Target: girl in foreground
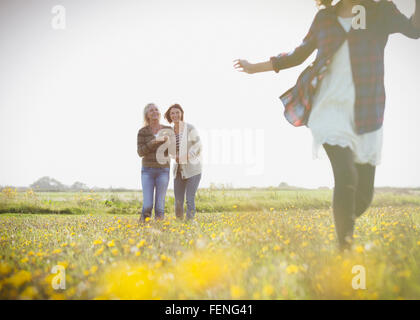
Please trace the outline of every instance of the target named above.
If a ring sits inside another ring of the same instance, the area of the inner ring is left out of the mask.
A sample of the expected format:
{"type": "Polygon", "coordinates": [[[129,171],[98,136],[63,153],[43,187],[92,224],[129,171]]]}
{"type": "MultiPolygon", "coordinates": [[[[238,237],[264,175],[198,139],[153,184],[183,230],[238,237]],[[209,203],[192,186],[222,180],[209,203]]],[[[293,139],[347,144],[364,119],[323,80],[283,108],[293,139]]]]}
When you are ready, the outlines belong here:
{"type": "Polygon", "coordinates": [[[285,115],[288,121],[296,126],[306,125],[311,130],[313,137],[313,153],[317,156],[319,146],[323,146],[330,160],[334,176],[333,212],[339,246],[342,250],[351,248],[355,219],[363,214],[369,206],[373,198],[375,170],[381,159],[383,117],[385,105],[384,72],[384,51],[389,34],[400,33],[417,40],[420,36],[420,0],[415,0],[416,6],[415,14],[409,19],[401,13],[391,1],[355,0],[342,0],[333,6],[331,0],[316,1],[324,7],[316,15],[308,33],[300,46],[291,52],[278,55],[265,62],[252,64],[245,60],[236,60],[234,66],[237,70],[251,74],[260,72],[273,71],[277,72],[303,63],[317,49],[316,61],[299,76],[297,84],[280,97],[285,107],[285,115]],[[352,8],[357,5],[364,7],[366,26],[358,25],[352,8]]]}

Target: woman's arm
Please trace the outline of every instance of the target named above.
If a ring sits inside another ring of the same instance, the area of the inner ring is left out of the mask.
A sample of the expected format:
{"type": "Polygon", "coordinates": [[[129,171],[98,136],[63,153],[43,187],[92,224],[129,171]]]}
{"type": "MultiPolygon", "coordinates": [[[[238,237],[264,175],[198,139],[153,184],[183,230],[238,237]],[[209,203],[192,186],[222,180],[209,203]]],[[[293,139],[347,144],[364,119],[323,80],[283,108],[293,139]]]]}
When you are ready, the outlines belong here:
{"type": "Polygon", "coordinates": [[[187,140],[188,141],[192,142],[192,144],[189,149],[188,152],[188,156],[189,160],[193,160],[190,162],[193,162],[198,158],[201,156],[202,146],[201,140],[197,130],[191,124],[191,130],[189,130],[187,140]]]}
{"type": "Polygon", "coordinates": [[[420,29],[420,0],[416,0],[415,9],[415,11],[412,22],[413,22],[413,26],[417,29],[420,29]]]}
{"type": "Polygon", "coordinates": [[[188,156],[191,158],[196,158],[200,156],[201,155],[202,145],[201,140],[198,138],[194,144],[190,149],[188,152],[188,156]]]}
{"type": "Polygon", "coordinates": [[[290,68],[299,65],[305,61],[312,53],[317,48],[316,33],[317,23],[319,11],[312,23],[309,31],[305,37],[302,43],[291,52],[287,53],[282,53],[274,57],[271,57],[269,61],[254,64],[250,63],[246,60],[238,59],[233,61],[236,62],[234,66],[238,71],[247,73],[251,74],[261,72],[272,71],[279,72],[280,70],[290,68]]]}
{"type": "Polygon", "coordinates": [[[241,59],[234,60],[235,63],[234,67],[239,70],[237,71],[243,72],[247,72],[245,73],[251,74],[263,72],[272,71],[274,70],[271,61],[268,61],[254,64],[250,63],[246,60],[241,59]]]}
{"type": "Polygon", "coordinates": [[[174,131],[171,127],[170,131],[167,132],[168,140],[169,140],[168,153],[171,158],[176,159],[176,136],[174,131]]]}
{"type": "Polygon", "coordinates": [[[147,142],[146,143],[146,138],[142,133],[141,131],[138,132],[137,141],[137,152],[139,156],[139,157],[143,157],[147,154],[153,152],[155,152],[156,146],[162,142],[157,140],[158,139],[153,139],[147,142]]]}
{"type": "Polygon", "coordinates": [[[277,74],[281,70],[293,67],[301,64],[316,50],[317,46],[316,38],[314,34],[314,27],[312,27],[308,34],[304,39],[300,46],[299,46],[289,53],[282,53],[276,56],[270,58],[270,61],[273,67],[273,69],[277,74]]]}
{"type": "Polygon", "coordinates": [[[408,37],[414,39],[420,38],[420,0],[415,0],[415,7],[416,5],[415,13],[409,18],[400,12],[396,6],[392,1],[386,1],[382,2],[384,13],[383,18],[384,24],[384,28],[388,34],[399,33],[403,34],[408,37]]]}

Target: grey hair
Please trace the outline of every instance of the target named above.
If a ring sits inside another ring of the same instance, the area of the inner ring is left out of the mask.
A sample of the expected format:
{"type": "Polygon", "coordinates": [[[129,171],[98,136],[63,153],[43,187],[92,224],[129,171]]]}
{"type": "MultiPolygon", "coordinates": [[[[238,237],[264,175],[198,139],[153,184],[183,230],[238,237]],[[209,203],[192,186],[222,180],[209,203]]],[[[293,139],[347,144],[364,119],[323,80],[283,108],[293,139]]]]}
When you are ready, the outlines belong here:
{"type": "Polygon", "coordinates": [[[149,125],[149,119],[147,117],[147,113],[148,113],[150,108],[153,106],[157,107],[155,103],[148,103],[145,107],[143,113],[143,118],[144,124],[145,126],[149,125]]]}

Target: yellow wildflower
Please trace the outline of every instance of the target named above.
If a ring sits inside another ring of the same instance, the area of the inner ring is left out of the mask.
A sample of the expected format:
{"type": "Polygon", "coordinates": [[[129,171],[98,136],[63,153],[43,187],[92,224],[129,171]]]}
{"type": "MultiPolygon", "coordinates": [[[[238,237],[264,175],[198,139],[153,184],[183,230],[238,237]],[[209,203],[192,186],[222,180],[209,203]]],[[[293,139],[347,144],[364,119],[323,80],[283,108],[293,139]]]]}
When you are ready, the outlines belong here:
{"type": "Polygon", "coordinates": [[[274,293],[274,289],[273,286],[269,285],[265,285],[263,289],[263,295],[266,296],[270,296],[274,293]]]}
{"type": "Polygon", "coordinates": [[[234,285],[230,287],[230,292],[232,300],[233,299],[239,299],[244,295],[244,291],[240,286],[234,285]]]}
{"type": "Polygon", "coordinates": [[[6,279],[5,282],[10,284],[17,288],[26,283],[27,282],[31,281],[32,278],[31,273],[25,270],[21,270],[16,273],[12,275],[12,276],[6,279]]]}
{"type": "Polygon", "coordinates": [[[291,264],[293,265],[289,265],[286,269],[287,274],[294,274],[298,272],[299,271],[299,267],[295,265],[291,264]]]}

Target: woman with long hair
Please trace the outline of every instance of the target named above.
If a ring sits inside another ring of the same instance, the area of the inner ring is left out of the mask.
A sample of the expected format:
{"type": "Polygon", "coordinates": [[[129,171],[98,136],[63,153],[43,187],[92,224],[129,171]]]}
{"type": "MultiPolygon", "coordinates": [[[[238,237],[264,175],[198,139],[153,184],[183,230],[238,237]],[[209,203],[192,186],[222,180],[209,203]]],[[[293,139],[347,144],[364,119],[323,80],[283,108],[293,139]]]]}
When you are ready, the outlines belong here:
{"type": "Polygon", "coordinates": [[[271,57],[269,61],[253,64],[241,59],[236,60],[234,66],[237,70],[251,74],[259,72],[271,71],[275,72],[301,64],[317,49],[316,60],[300,75],[295,86],[279,97],[285,106],[285,118],[295,126],[305,125],[311,129],[313,137],[313,153],[317,156],[319,146],[323,146],[331,163],[334,176],[333,211],[338,241],[341,249],[351,248],[355,219],[363,214],[369,206],[373,197],[375,172],[376,166],[380,163],[382,144],[382,128],[385,103],[384,74],[384,49],[390,34],[400,33],[417,40],[420,36],[420,0],[416,0],[416,12],[410,19],[403,15],[391,1],[355,0],[342,0],[333,6],[331,0],[319,0],[318,4],[324,7],[317,13],[308,33],[300,46],[290,53],[284,53],[271,57]]]}
{"type": "Polygon", "coordinates": [[[167,149],[166,142],[168,142],[172,130],[170,126],[165,126],[160,123],[161,114],[157,106],[153,103],[150,103],[145,106],[143,113],[144,121],[144,126],[138,131],[137,140],[137,151],[142,160],[141,178],[143,195],[143,205],[141,215],[141,220],[144,221],[148,218],[151,218],[154,198],[155,198],[155,220],[164,219],[165,198],[169,181],[170,169],[170,160],[167,149]]]}
{"type": "Polygon", "coordinates": [[[174,124],[175,141],[176,151],[175,149],[174,182],[175,208],[176,217],[183,220],[184,214],[184,199],[186,198],[187,208],[186,217],[188,221],[194,219],[196,211],[195,202],[195,197],[202,175],[202,170],[201,159],[202,155],[201,151],[202,147],[200,138],[194,126],[184,121],[184,111],[179,104],[173,104],[166,112],[164,118],[170,123],[174,124]]]}

